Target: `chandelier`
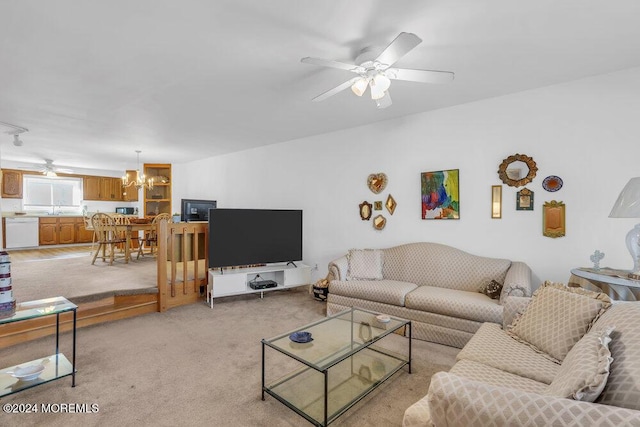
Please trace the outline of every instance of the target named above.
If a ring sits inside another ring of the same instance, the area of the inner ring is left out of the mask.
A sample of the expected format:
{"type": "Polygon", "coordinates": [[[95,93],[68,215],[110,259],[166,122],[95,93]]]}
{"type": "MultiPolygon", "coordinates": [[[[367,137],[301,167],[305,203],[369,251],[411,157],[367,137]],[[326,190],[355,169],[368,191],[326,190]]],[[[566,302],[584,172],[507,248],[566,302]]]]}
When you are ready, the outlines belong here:
{"type": "Polygon", "coordinates": [[[137,154],[137,164],[136,175],[135,180],[129,181],[129,177],[126,171],[122,178],[122,185],[126,188],[131,186],[135,186],[138,191],[142,188],[151,189],[154,187],[153,178],[146,178],[144,174],[140,172],[140,161],[139,161],[141,150],[134,150],[137,154]]]}

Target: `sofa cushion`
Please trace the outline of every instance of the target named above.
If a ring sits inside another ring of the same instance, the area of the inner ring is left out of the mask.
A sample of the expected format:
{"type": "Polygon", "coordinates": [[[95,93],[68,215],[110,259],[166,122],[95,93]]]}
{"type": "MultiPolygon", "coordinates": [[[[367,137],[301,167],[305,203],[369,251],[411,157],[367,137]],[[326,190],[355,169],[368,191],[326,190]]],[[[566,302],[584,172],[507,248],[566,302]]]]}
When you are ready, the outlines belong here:
{"type": "Polygon", "coordinates": [[[533,295],[531,301],[521,316],[517,318],[508,333],[535,349],[559,361],[563,360],[569,351],[587,332],[593,323],[611,304],[608,296],[603,293],[597,293],[578,288],[569,288],[559,283],[545,282],[533,295]]]}
{"type": "Polygon", "coordinates": [[[471,360],[546,384],[551,384],[561,366],[538,352],[514,339],[501,329],[500,324],[490,323],[484,323],[457,356],[457,360],[471,360]]]}
{"type": "Polygon", "coordinates": [[[416,284],[391,280],[380,280],[376,281],[332,281],[329,286],[329,293],[331,294],[377,302],[400,306],[405,306],[405,296],[417,287],[416,284]]]}
{"type": "Polygon", "coordinates": [[[612,359],[608,345],[611,340],[610,336],[613,326],[598,333],[592,332],[587,334],[569,351],[562,364],[556,377],[543,393],[548,395],[590,402],[594,402],[604,388],[606,384],[612,359]]]}
{"type": "Polygon", "coordinates": [[[450,373],[476,381],[483,382],[492,385],[507,387],[529,392],[542,393],[548,387],[547,384],[540,382],[496,368],[472,360],[464,359],[459,361],[451,368],[450,373]]]}
{"type": "Polygon", "coordinates": [[[640,410],[640,302],[615,302],[601,317],[593,327],[593,331],[599,331],[615,325],[615,329],[611,334],[612,341],[609,346],[613,360],[611,364],[609,377],[606,385],[596,402],[608,405],[618,406],[631,409],[640,410]]]}
{"type": "Polygon", "coordinates": [[[360,250],[352,249],[347,253],[348,265],[347,280],[379,280],[383,279],[382,271],[383,267],[384,254],[382,250],[366,249],[360,250]]]}
{"type": "Polygon", "coordinates": [[[511,264],[510,260],[476,256],[446,245],[426,242],[421,242],[402,245],[385,249],[383,273],[384,278],[414,283],[420,286],[425,285],[476,292],[482,285],[492,280],[504,283],[506,274],[511,264]]]}
{"type": "Polygon", "coordinates": [[[493,300],[485,295],[477,292],[472,292],[428,286],[421,286],[407,294],[405,305],[409,308],[450,316],[482,322],[500,322],[502,318],[502,313],[503,307],[499,305],[498,300],[493,300]]]}

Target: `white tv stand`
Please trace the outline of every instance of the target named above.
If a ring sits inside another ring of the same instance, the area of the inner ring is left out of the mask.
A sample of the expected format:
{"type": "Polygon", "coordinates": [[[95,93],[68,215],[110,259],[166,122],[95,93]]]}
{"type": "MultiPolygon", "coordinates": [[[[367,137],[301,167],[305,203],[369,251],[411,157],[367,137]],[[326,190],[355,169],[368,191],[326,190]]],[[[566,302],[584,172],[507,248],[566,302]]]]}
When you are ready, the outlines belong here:
{"type": "Polygon", "coordinates": [[[297,262],[297,267],[290,264],[279,263],[258,267],[253,267],[219,270],[221,269],[209,269],[209,277],[206,296],[208,302],[213,309],[213,298],[227,296],[255,293],[260,293],[261,299],[265,292],[290,288],[306,285],[311,283],[311,267],[297,262]],[[272,280],[278,283],[276,287],[261,289],[254,289],[250,287],[250,282],[254,281],[259,275],[258,280],[272,280]]]}

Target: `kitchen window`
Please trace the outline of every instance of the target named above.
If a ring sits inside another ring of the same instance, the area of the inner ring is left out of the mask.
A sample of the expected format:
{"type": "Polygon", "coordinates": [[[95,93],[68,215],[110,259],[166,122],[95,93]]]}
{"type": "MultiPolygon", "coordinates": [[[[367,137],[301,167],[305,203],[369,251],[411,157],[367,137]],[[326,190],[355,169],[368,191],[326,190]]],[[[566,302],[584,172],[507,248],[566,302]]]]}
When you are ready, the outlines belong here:
{"type": "Polygon", "coordinates": [[[24,191],[24,209],[27,211],[38,211],[46,210],[51,213],[57,213],[61,211],[69,212],[74,211],[79,213],[81,209],[82,193],[82,178],[56,177],[49,177],[33,175],[24,175],[23,187],[24,191]]]}

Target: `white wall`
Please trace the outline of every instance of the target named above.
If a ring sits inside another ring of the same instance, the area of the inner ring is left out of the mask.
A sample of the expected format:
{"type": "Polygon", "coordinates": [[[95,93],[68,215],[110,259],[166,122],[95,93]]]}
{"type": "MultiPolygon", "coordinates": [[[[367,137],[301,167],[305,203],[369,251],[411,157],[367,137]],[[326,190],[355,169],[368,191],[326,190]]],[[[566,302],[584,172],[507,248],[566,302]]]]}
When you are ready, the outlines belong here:
{"type": "MultiPolygon", "coordinates": [[[[542,280],[567,281],[571,267],[590,266],[589,255],[597,248],[607,254],[601,264],[617,268],[631,268],[632,262],[624,244],[625,233],[639,220],[607,218],[611,207],[629,178],[640,175],[640,119],[640,68],[619,72],[374,124],[174,166],[174,206],[179,206],[180,198],[217,199],[219,207],[286,208],[304,208],[304,262],[320,265],[315,279],[326,275],[328,261],[342,255],[350,248],[383,247],[414,241],[431,241],[445,243],[475,254],[525,261],[533,268],[535,282],[542,280]],[[460,170],[461,220],[420,220],[420,172],[455,168],[460,170]],[[539,169],[536,178],[527,187],[535,192],[535,211],[515,211],[516,188],[503,187],[503,219],[490,219],[491,185],[501,184],[496,171],[503,158],[517,152],[534,157],[539,169]],[[542,236],[542,203],[556,199],[566,203],[567,237],[554,239],[542,236]],[[399,204],[393,216],[384,211],[388,221],[385,230],[375,231],[369,221],[360,221],[358,203],[385,199],[391,193],[399,204]],[[382,171],[390,177],[388,187],[379,195],[374,195],[366,186],[367,175],[382,171]],[[544,177],[554,174],[564,179],[564,187],[556,193],[548,193],[540,186],[544,177]]],[[[337,102],[346,93],[327,101],[337,102]]]]}

